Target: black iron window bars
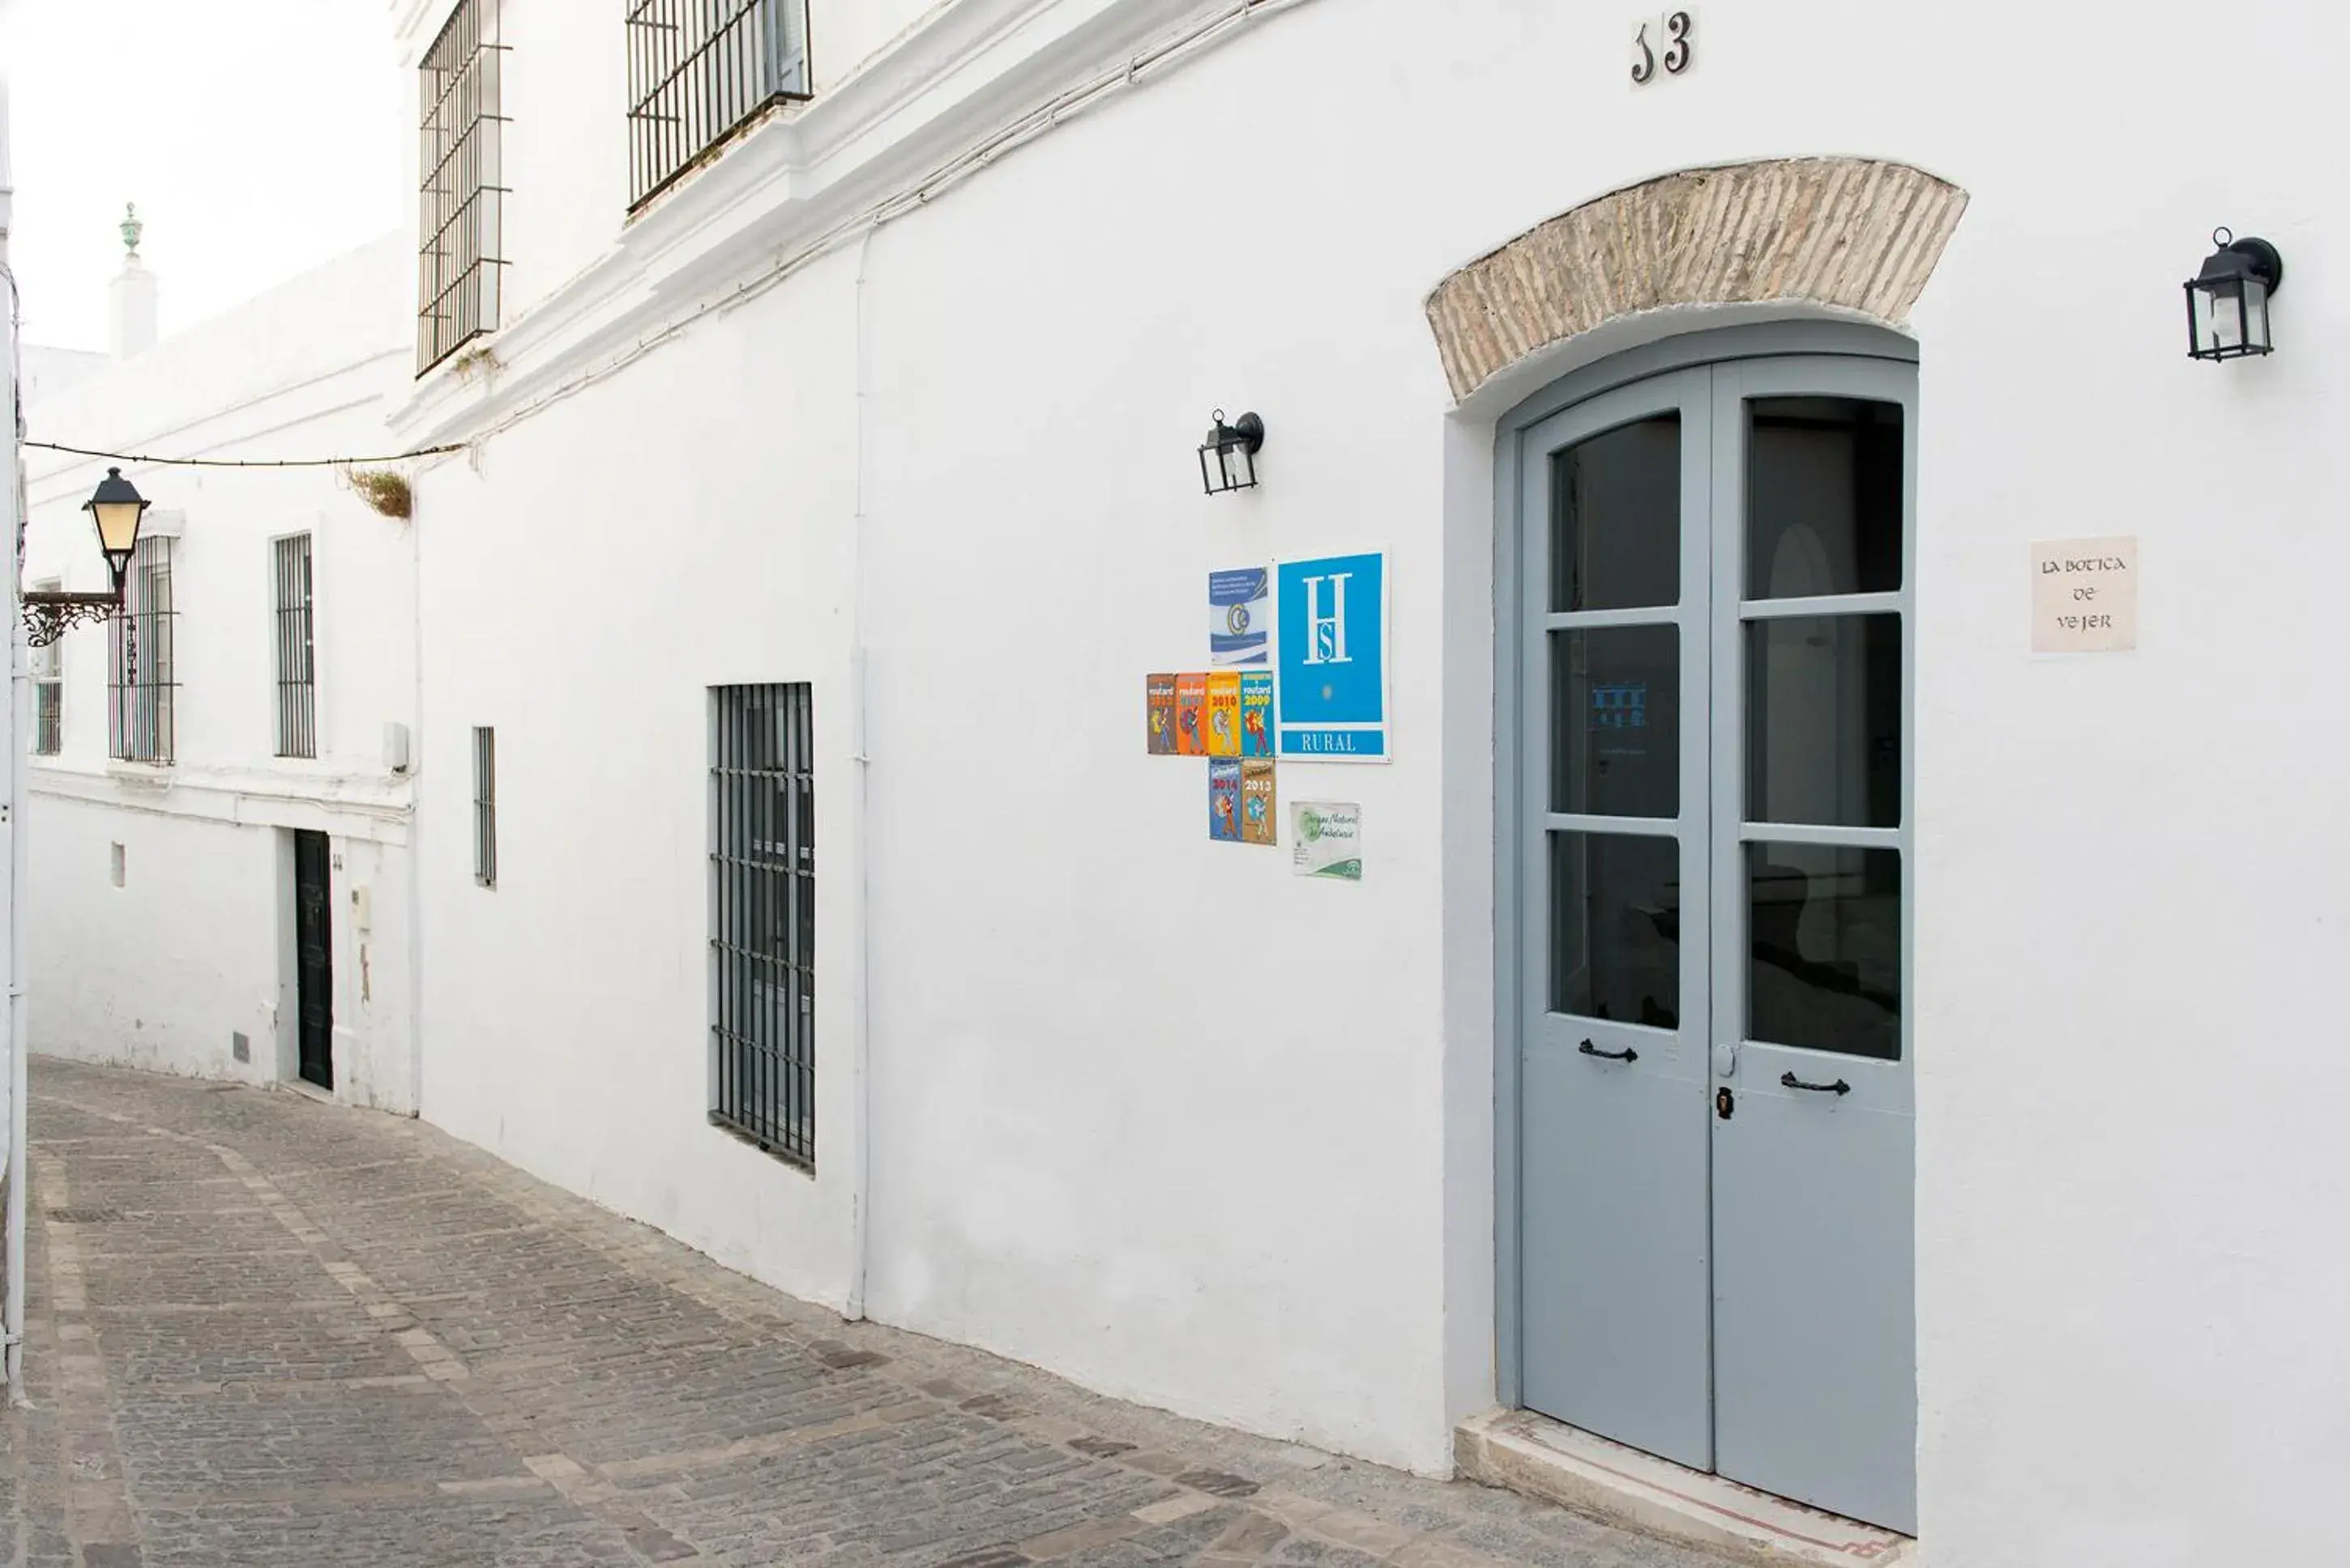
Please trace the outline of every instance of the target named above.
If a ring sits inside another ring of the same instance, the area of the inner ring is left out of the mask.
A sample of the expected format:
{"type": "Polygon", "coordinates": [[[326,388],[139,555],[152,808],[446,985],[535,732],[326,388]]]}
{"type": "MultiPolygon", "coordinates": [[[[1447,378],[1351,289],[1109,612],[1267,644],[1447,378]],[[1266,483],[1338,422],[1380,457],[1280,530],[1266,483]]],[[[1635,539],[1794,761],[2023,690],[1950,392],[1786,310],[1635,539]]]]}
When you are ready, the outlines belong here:
{"type": "Polygon", "coordinates": [[[474,877],[481,888],[495,888],[497,877],[497,856],[494,729],[479,725],[473,730],[474,877]]]}
{"type": "Polygon", "coordinates": [[[172,539],[161,535],[140,539],[127,574],[122,609],[108,620],[109,641],[109,755],[117,760],[168,764],[174,760],[175,630],[177,613],[173,592],[172,539]]]}
{"type": "Polygon", "coordinates": [[[499,0],[462,0],[421,61],[420,133],[421,207],[419,271],[418,374],[427,372],[473,337],[495,329],[499,321],[502,271],[502,67],[499,0]]]}
{"type": "Polygon", "coordinates": [[[814,784],[810,686],[802,684],[723,687],[712,691],[712,1120],[790,1162],[813,1168],[815,1154],[815,923],[814,784]]]}
{"type": "Polygon", "coordinates": [[[316,674],[314,645],[312,539],[307,534],[278,539],[273,544],[276,702],[276,756],[291,758],[317,757],[316,674]]]}
{"type": "Polygon", "coordinates": [[[809,83],[805,0],[630,0],[627,18],[631,210],[643,206],[717,146],[773,104],[808,98],[809,83]]]}

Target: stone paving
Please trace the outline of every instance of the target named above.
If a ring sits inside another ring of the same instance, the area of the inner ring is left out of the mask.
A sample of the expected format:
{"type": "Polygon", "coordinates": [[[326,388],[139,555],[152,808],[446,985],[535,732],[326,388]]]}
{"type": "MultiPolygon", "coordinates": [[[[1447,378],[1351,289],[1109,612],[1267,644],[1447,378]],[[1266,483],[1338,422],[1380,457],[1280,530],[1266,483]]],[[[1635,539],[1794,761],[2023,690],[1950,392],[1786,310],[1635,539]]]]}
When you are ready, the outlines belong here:
{"type": "Polygon", "coordinates": [[[372,1565],[836,1564],[842,1568],[1149,1568],[1154,1564],[1443,1568],[1532,1562],[1590,1568],[1713,1568],[1713,1560],[1498,1491],[1425,1480],[1107,1401],[1031,1369],[918,1336],[843,1321],[758,1285],[658,1234],[543,1184],[423,1125],[274,1093],[36,1060],[33,1074],[27,1365],[31,1405],[0,1422],[0,1495],[14,1526],[12,1563],[28,1568],[369,1568],[372,1565]]]}

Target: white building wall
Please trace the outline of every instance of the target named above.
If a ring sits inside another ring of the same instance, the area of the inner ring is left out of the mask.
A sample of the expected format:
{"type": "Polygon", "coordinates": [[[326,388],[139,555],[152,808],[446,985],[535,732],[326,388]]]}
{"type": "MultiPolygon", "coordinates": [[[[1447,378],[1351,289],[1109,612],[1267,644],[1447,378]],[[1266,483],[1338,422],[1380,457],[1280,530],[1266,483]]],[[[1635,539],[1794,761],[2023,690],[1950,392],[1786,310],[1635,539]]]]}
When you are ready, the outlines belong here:
{"type": "MultiPolygon", "coordinates": [[[[174,763],[163,767],[109,758],[108,633],[85,628],[62,640],[63,742],[59,755],[36,759],[33,783],[34,1045],[38,1050],[170,1071],[265,1082],[294,1076],[290,831],[318,830],[333,839],[336,1095],[352,1103],[412,1112],[415,1103],[408,856],[411,784],[385,766],[385,724],[415,725],[413,544],[409,525],[369,510],[330,469],[204,469],[122,464],[151,503],[150,533],[172,532],[174,763]],[[277,758],[273,540],[305,531],[312,535],[317,757],[277,758]],[[123,885],[113,885],[112,846],[123,846],[123,885]],[[247,1036],[249,1061],[233,1058],[235,1033],[247,1036]]],[[[30,408],[35,438],[138,453],[213,458],[373,455],[385,451],[384,405],[408,379],[411,334],[404,307],[413,262],[399,239],[364,249],[30,408]]],[[[106,576],[82,505],[106,464],[35,453],[26,579],[97,590],[106,576]]]]}
{"type": "Polygon", "coordinates": [[[839,88],[841,83],[887,53],[903,35],[950,8],[949,0],[808,0],[811,74],[815,89],[819,94],[839,88]]]}
{"type": "MultiPolygon", "coordinates": [[[[510,198],[502,203],[503,240],[502,319],[510,326],[604,250],[629,202],[626,53],[622,48],[598,46],[622,34],[625,6],[614,0],[586,6],[577,0],[500,0],[499,27],[509,50],[500,83],[507,122],[500,130],[505,167],[531,170],[536,179],[528,199],[510,198]]],[[[453,5],[445,0],[428,8],[433,14],[418,47],[419,57],[443,24],[453,5]]]]}
{"type": "MultiPolygon", "coordinates": [[[[628,55],[621,41],[629,5],[619,0],[498,0],[499,34],[507,51],[499,87],[505,122],[499,130],[504,168],[530,171],[531,189],[501,206],[501,327],[514,327],[607,252],[629,212],[628,55]]],[[[907,32],[954,8],[943,0],[805,0],[809,12],[811,81],[817,95],[829,94],[883,59],[907,32]]],[[[400,34],[402,66],[411,70],[455,10],[455,0],[391,0],[396,14],[405,19],[400,34]]],[[[973,29],[972,43],[1000,46],[1004,26],[973,29]]],[[[1016,22],[1017,6],[997,6],[1016,22]]]]}
{"type": "MultiPolygon", "coordinates": [[[[828,309],[838,291],[774,298],[795,370],[759,362],[744,338],[712,334],[643,365],[644,381],[584,394],[576,419],[531,422],[490,451],[478,483],[461,462],[427,469],[419,483],[425,697],[422,826],[424,1115],[535,1171],[672,1231],[716,1257],[803,1294],[838,1304],[845,1292],[845,1165],[825,1156],[815,1183],[707,1125],[707,687],[733,681],[816,680],[819,863],[847,866],[849,729],[843,629],[832,593],[847,581],[856,440],[852,400],[834,395],[854,366],[854,319],[828,309]],[[473,727],[496,732],[497,887],[475,886],[470,771],[473,727]],[[641,459],[640,454],[758,450],[783,430],[797,432],[787,488],[761,465],[641,459]],[[773,538],[789,527],[806,582],[797,590],[768,580],[773,538]],[[741,400],[709,400],[710,386],[740,387],[741,400]]],[[[818,994],[827,1012],[856,984],[853,942],[819,939],[818,994]]],[[[818,1078],[820,1139],[848,1120],[839,1075],[818,1078]]]]}
{"type": "MultiPolygon", "coordinates": [[[[1950,30],[1937,46],[1951,82],[2001,83],[2002,135],[1969,122],[1953,88],[1936,94],[1934,156],[1975,198],[1917,319],[1921,358],[1918,972],[1921,1529],[1942,1563],[2187,1563],[2350,1552],[2350,1528],[2293,1501],[2333,1492],[2350,1438],[2339,1417],[2350,1366],[2327,1305],[2350,1293],[2350,1252],[2322,1241],[2350,1196],[2330,1107],[2313,1094],[2350,1021],[2350,899],[2321,869],[2350,859],[2350,832],[2335,805],[2350,784],[2350,747],[2328,722],[2342,650],[2330,586],[2350,564],[2350,539],[2337,527],[2350,462],[2334,432],[2350,408],[2350,365],[2338,351],[2350,303],[2350,223],[2310,146],[2244,161],[2195,134],[2178,114],[2194,71],[2162,35],[2189,14],[2166,6],[2113,38],[2093,93],[2002,47],[1998,25],[1950,30]],[[2092,658],[2033,658],[2025,587],[2030,540],[2115,533],[2140,539],[2139,650],[2092,658]],[[2219,223],[2272,240],[2289,259],[2272,359],[2218,368],[2188,362],[2181,293],[2219,223]]],[[[2262,100],[2289,125],[2328,117],[2331,77],[2297,46],[2264,55],[2262,100]]],[[[2327,52],[2350,41],[2350,22],[2331,7],[2269,3],[2241,14],[2253,28],[2327,52]]]]}
{"type": "Polygon", "coordinates": [[[33,1042],[36,1051],[186,1075],[266,1082],[276,1079],[277,942],[275,845],[267,829],[187,822],[162,815],[61,799],[36,775],[31,846],[34,927],[33,1042]],[[232,1033],[246,1033],[251,1064],[234,1061],[232,1033]],[[113,846],[121,846],[124,884],[113,887],[113,846]]]}
{"type": "Polygon", "coordinates": [[[20,347],[22,379],[19,386],[22,398],[27,405],[58,394],[75,383],[103,369],[109,361],[105,353],[26,344],[20,347]]]}
{"type": "MultiPolygon", "coordinates": [[[[2038,6],[1856,8],[1812,0],[1700,11],[1697,70],[1634,94],[1624,17],[1575,7],[1310,0],[1044,134],[970,182],[527,417],[420,481],[429,788],[422,802],[425,1115],[794,1292],[847,1302],[865,1218],[874,1315],[1044,1364],[1114,1392],[1425,1469],[1444,1467],[1448,1421],[1492,1397],[1491,406],[1451,410],[1419,306],[1446,272],[1552,214],[1654,172],[1755,156],[1853,151],[1917,162],[1965,186],[1972,203],[1916,316],[1922,365],[1917,802],[1920,1504],[1931,1564],[2180,1563],[2337,1552],[2339,1524],[2303,1506],[2350,1458],[2334,1410],[2350,1360],[2329,1329],[2350,1265],[2328,1239],[2346,1193],[2322,1086],[2345,1025],[2341,796],[2350,768],[2328,713],[2350,373],[2332,348],[2350,304],[2350,237],[2321,135],[2345,20],[2294,0],[2240,7],[2230,31],[2294,43],[2268,60],[2259,154],[2211,131],[2184,7],[2054,21],[2038,6]],[[1140,676],[1201,662],[1201,581],[1211,567],[1356,546],[1392,553],[1397,762],[1382,769],[1283,764],[1284,795],[1363,802],[1371,864],[1359,888],[1297,882],[1274,855],[1206,842],[1200,765],[1141,755],[1140,676]],[[817,683],[818,1172],[804,1178],[706,1126],[706,687],[803,678],[817,683]],[[2137,653],[2060,660],[2028,653],[2030,540],[2135,533],[2147,582],[2137,653]],[[2288,258],[2274,360],[2216,369],[2186,361],[2178,288],[2220,222],[2276,241],[2288,258]],[[1190,451],[1214,406],[1266,417],[1263,492],[1202,499],[1190,451]],[[469,726],[499,727],[500,887],[472,885],[463,767],[469,726]],[[870,1145],[858,1147],[856,1062],[869,1040],[870,1145]]],[[[456,395],[428,380],[400,427],[420,438],[515,418],[771,258],[748,197],[710,223],[700,272],[685,220],[543,272],[582,280],[494,345],[508,379],[456,395]],[[662,268],[577,315],[601,265],[662,268]]],[[[514,140],[515,205],[582,178],[514,140]]],[[[515,42],[510,82],[570,57],[515,42]]],[[[959,127],[976,142],[998,103],[974,92],[959,127]]]]}

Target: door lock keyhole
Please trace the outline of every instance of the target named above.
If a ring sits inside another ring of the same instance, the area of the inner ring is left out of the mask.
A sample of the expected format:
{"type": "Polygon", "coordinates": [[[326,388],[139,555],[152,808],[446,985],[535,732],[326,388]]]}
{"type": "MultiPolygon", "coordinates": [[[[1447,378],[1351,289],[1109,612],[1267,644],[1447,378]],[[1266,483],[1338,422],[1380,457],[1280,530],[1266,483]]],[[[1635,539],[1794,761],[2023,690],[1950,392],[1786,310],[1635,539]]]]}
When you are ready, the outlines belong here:
{"type": "Polygon", "coordinates": [[[1731,1089],[1725,1085],[1717,1089],[1715,1099],[1716,1113],[1720,1120],[1731,1120],[1734,1113],[1734,1096],[1731,1089]]]}

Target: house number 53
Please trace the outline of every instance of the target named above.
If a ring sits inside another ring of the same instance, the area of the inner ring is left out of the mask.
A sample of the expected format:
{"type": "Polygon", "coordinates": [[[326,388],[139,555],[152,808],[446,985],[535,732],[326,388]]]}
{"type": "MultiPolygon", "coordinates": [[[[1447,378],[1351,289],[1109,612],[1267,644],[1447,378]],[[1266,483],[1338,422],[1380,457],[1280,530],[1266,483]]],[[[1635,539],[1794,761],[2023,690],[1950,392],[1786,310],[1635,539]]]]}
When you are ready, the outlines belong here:
{"type": "Polygon", "coordinates": [[[1640,18],[1636,26],[1630,74],[1635,86],[1651,83],[1661,70],[1666,75],[1677,76],[1686,71],[1693,62],[1693,15],[1689,10],[1678,10],[1660,16],[1640,18]]]}

